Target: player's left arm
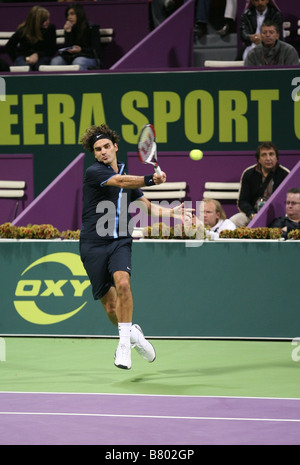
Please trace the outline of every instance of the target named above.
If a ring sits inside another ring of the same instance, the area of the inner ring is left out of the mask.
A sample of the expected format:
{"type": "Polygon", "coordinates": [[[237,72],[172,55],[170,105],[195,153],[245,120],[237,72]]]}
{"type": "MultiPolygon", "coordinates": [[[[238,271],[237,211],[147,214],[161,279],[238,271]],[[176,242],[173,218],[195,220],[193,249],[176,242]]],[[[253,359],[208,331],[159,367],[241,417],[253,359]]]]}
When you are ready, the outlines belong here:
{"type": "Polygon", "coordinates": [[[184,203],[182,203],[176,207],[172,208],[163,207],[156,203],[152,203],[144,196],[137,200],[137,202],[143,202],[146,206],[149,215],[152,215],[156,217],[165,218],[163,217],[182,219],[183,223],[187,223],[191,222],[194,215],[194,209],[190,208],[184,208],[184,203]]]}

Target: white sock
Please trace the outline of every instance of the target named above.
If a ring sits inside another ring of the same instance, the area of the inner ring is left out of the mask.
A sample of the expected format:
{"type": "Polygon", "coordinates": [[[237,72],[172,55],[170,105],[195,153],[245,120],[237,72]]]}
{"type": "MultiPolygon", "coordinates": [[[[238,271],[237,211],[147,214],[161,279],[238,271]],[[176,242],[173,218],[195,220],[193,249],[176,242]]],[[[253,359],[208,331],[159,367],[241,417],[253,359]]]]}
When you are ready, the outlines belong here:
{"type": "Polygon", "coordinates": [[[126,345],[130,345],[130,339],[132,323],[118,323],[118,324],[120,343],[126,345]]]}

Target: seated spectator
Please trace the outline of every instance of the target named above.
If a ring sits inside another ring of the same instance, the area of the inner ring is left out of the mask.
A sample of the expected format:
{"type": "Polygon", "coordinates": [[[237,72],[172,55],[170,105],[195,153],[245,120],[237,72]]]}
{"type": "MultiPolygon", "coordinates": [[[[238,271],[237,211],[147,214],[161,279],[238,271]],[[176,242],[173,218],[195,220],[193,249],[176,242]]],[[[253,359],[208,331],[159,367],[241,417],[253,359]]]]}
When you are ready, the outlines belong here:
{"type": "Polygon", "coordinates": [[[101,50],[101,46],[99,30],[99,25],[92,25],[88,22],[85,11],[82,5],[76,3],[68,6],[65,13],[66,19],[64,27],[65,44],[63,48],[59,50],[60,54],[51,60],[51,65],[61,66],[62,65],[79,65],[81,70],[100,68],[101,50]]]}
{"type": "Polygon", "coordinates": [[[261,207],[269,198],[289,173],[289,170],[278,163],[279,154],[275,145],[271,142],[263,142],[258,147],[256,153],[256,164],[247,168],[242,174],[240,182],[241,184],[238,201],[238,207],[241,212],[234,215],[229,219],[238,227],[247,226],[257,213],[261,207]]]}
{"type": "Polygon", "coordinates": [[[201,210],[203,207],[203,219],[204,225],[206,229],[206,236],[212,238],[210,239],[215,239],[219,238],[219,233],[224,230],[233,230],[237,228],[234,223],[228,219],[226,219],[226,214],[222,206],[219,201],[212,199],[203,199],[203,206],[201,206],[201,210]]]}
{"type": "Polygon", "coordinates": [[[288,190],[286,200],[286,212],[285,216],[277,218],[273,221],[269,227],[274,228],[282,228],[282,237],[287,238],[289,232],[296,229],[300,229],[300,188],[292,188],[288,190]]]}
{"type": "Polygon", "coordinates": [[[210,11],[211,4],[211,0],[196,0],[195,19],[195,25],[194,30],[195,38],[200,38],[208,33],[208,26],[210,11]]]}
{"type": "Polygon", "coordinates": [[[261,66],[284,65],[299,65],[299,58],[298,53],[293,46],[283,41],[279,40],[280,32],[278,24],[271,20],[267,20],[262,24],[261,31],[261,43],[248,52],[245,62],[245,66],[261,66]]]}
{"type": "Polygon", "coordinates": [[[234,32],[234,24],[236,19],[237,9],[237,0],[226,0],[226,2],[224,14],[225,23],[223,27],[219,30],[216,32],[221,36],[225,36],[232,32],[234,32]]]}
{"type": "Polygon", "coordinates": [[[261,42],[260,32],[262,23],[267,20],[270,19],[276,22],[280,28],[280,40],[283,40],[283,16],[280,11],[274,0],[248,0],[244,11],[241,16],[241,23],[240,27],[241,39],[244,44],[243,50],[241,51],[239,59],[245,60],[249,51],[261,42]]]}
{"type": "Polygon", "coordinates": [[[15,66],[20,66],[29,65],[31,70],[34,71],[38,70],[39,66],[49,64],[56,51],[56,33],[55,26],[50,23],[50,14],[48,10],[39,6],[34,6],[31,9],[25,21],[18,27],[16,31],[11,37],[5,46],[5,50],[9,55],[15,66]]]}

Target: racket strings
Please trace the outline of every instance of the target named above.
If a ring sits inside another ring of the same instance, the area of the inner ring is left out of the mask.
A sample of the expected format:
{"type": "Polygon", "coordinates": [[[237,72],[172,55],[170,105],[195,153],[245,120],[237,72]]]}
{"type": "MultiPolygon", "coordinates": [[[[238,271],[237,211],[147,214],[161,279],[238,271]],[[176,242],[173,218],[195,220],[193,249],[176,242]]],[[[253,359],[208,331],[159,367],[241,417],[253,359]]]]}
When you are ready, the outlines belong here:
{"type": "Polygon", "coordinates": [[[143,136],[140,141],[139,146],[139,150],[140,154],[143,159],[143,160],[147,160],[151,154],[154,140],[154,138],[151,132],[147,130],[147,134],[143,135],[143,136]]]}

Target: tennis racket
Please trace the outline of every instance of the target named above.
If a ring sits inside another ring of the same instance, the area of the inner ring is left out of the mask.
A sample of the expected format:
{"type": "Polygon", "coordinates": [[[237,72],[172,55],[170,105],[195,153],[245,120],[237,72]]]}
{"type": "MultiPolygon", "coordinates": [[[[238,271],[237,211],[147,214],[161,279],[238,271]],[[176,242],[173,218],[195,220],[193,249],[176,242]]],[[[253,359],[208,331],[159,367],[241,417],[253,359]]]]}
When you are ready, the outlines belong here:
{"type": "Polygon", "coordinates": [[[157,163],[157,150],[155,130],[154,126],[151,124],[147,124],[142,127],[139,135],[138,146],[138,155],[142,163],[149,164],[153,165],[155,171],[158,175],[162,174],[161,170],[157,163]]]}

